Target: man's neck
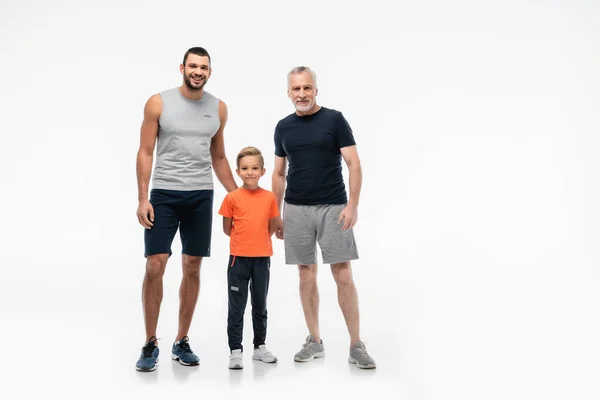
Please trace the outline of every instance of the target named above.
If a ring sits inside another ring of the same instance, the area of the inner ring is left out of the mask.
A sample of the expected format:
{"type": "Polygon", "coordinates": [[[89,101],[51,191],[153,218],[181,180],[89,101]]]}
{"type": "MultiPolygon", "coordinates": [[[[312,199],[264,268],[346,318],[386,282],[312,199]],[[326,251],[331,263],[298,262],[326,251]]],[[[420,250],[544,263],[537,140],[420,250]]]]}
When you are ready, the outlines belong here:
{"type": "Polygon", "coordinates": [[[307,111],[303,112],[303,111],[296,110],[296,114],[299,116],[306,116],[311,115],[317,112],[321,109],[321,106],[320,106],[316,104],[307,111]]]}
{"type": "Polygon", "coordinates": [[[183,84],[183,85],[179,87],[179,90],[182,95],[187,98],[191,100],[199,100],[203,97],[205,92],[203,88],[199,90],[192,90],[185,84],[183,84]]]}

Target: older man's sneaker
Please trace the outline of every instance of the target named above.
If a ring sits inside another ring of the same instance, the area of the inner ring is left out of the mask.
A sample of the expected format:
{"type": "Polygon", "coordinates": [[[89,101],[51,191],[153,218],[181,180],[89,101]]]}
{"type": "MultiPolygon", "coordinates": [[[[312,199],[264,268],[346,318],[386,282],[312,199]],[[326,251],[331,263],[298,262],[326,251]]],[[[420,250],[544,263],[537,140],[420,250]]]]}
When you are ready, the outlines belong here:
{"type": "Polygon", "coordinates": [[[357,368],[367,369],[371,369],[376,368],[376,364],[374,360],[369,355],[363,342],[359,340],[354,346],[350,348],[348,362],[352,364],[356,364],[357,368]]]}
{"type": "Polygon", "coordinates": [[[142,348],[140,357],[136,364],[136,371],[146,372],[155,371],[157,362],[158,362],[159,350],[157,346],[157,337],[152,336],[146,344],[142,348]]]}
{"type": "Polygon", "coordinates": [[[306,342],[302,346],[302,348],[299,352],[295,354],[294,360],[298,362],[306,362],[314,360],[316,358],[321,358],[325,356],[325,352],[323,343],[322,339],[320,342],[316,342],[314,336],[310,335],[306,338],[306,342]]]}
{"type": "Polygon", "coordinates": [[[243,360],[242,358],[243,354],[241,349],[234,349],[229,356],[229,369],[243,369],[243,360]]]}
{"type": "Polygon", "coordinates": [[[254,349],[254,353],[253,354],[252,359],[255,360],[261,361],[265,363],[276,363],[278,360],[266,347],[264,344],[257,347],[259,348],[254,349]]]}
{"type": "Polygon", "coordinates": [[[189,337],[185,336],[180,340],[174,343],[172,349],[172,353],[171,358],[177,361],[181,364],[187,366],[195,366],[199,365],[199,357],[195,355],[189,345],[189,337]]]}

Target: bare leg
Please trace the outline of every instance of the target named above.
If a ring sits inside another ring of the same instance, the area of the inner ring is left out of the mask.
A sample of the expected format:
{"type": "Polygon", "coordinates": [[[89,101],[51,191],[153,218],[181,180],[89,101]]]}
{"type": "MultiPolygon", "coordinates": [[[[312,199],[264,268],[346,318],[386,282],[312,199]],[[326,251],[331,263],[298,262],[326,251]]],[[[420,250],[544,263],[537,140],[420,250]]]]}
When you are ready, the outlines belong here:
{"type": "Polygon", "coordinates": [[[148,342],[152,336],[156,337],[156,334],[160,307],[163,295],[163,277],[169,256],[167,253],[148,256],[146,262],[146,271],[144,277],[142,291],[142,297],[146,335],[146,342],[148,342]]]}
{"type": "Polygon", "coordinates": [[[178,333],[176,339],[178,341],[188,335],[189,330],[199,294],[200,282],[200,268],[202,257],[191,256],[184,254],[182,256],[182,264],[183,272],[182,281],[180,287],[180,299],[179,322],[178,333]]]}
{"type": "Polygon", "coordinates": [[[338,301],[346,322],[347,328],[350,335],[350,348],[360,340],[360,331],[359,310],[357,290],[352,277],[351,263],[349,261],[330,265],[332,273],[337,285],[338,293],[338,301]]]}
{"type": "Polygon", "coordinates": [[[307,265],[299,265],[299,271],[300,283],[299,288],[301,301],[307,326],[310,334],[314,337],[317,342],[320,342],[319,317],[319,295],[317,283],[318,264],[309,264],[307,265]]]}

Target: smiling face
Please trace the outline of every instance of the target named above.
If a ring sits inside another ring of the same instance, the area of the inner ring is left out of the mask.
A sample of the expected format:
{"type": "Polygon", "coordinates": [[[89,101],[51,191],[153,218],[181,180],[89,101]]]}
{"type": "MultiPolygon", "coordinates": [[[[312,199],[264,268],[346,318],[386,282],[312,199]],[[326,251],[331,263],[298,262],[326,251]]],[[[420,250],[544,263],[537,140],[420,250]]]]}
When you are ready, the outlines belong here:
{"type": "Polygon", "coordinates": [[[245,188],[248,189],[256,189],[258,186],[258,182],[260,178],[264,175],[266,171],[263,164],[262,157],[258,155],[247,155],[240,158],[239,161],[238,167],[236,171],[238,175],[242,180],[245,188]]]}
{"type": "Polygon", "coordinates": [[[194,54],[188,54],[185,65],[180,65],[180,70],[183,76],[186,86],[192,91],[201,91],[211,75],[210,61],[208,56],[201,56],[194,54]]]}
{"type": "Polygon", "coordinates": [[[319,107],[316,102],[316,98],[318,90],[310,72],[304,71],[299,73],[293,73],[289,76],[288,85],[288,95],[292,101],[299,115],[308,115],[317,111],[319,107]]]}

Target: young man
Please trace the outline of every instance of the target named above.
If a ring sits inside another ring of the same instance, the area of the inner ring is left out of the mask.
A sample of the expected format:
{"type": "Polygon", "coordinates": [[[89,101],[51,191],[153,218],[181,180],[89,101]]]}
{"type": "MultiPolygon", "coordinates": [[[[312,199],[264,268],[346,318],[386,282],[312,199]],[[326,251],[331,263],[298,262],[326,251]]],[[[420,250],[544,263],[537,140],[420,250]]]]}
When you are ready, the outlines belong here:
{"type": "Polygon", "coordinates": [[[357,293],[353,280],[350,261],[359,258],[352,229],[356,222],[362,178],[361,166],[352,131],[347,121],[339,111],[319,106],[315,100],[318,92],[315,73],[307,67],[296,67],[288,73],[288,95],[296,109],[294,113],[279,121],[275,130],[275,165],[273,176],[272,189],[280,208],[285,193],[285,205],[283,209],[283,220],[278,218],[276,236],[284,241],[286,264],[297,264],[299,268],[301,301],[309,334],[302,348],[294,357],[294,361],[303,362],[326,356],[320,334],[318,317],[319,299],[317,281],[317,265],[316,242],[322,250],[323,262],[329,264],[338,289],[338,299],[350,336],[349,362],[355,364],[360,368],[375,368],[375,362],[368,354],[359,334],[359,311],[357,293]],[[350,198],[347,198],[342,172],[341,157],[349,168],[350,198]],[[288,161],[290,166],[286,185],[286,172],[288,161]]]}
{"type": "Polygon", "coordinates": [[[179,228],[182,245],[182,259],[183,275],[179,293],[180,301],[178,334],[172,347],[172,358],[184,365],[198,365],[199,359],[190,348],[188,334],[199,293],[200,281],[200,267],[202,258],[210,256],[213,202],[213,186],[212,169],[227,192],[237,189],[225,152],[223,134],[227,119],[227,109],[226,104],[203,89],[212,73],[210,55],[202,47],[193,47],[185,53],[180,69],[183,79],[182,85],[151,96],[145,105],[139,150],[137,156],[138,207],[137,214],[138,221],[145,229],[145,246],[146,268],[143,284],[143,303],[146,337],[146,341],[136,366],[138,371],[153,371],[156,367],[159,351],[157,344],[156,332],[163,291],[162,280],[174,236],[179,228]],[[157,151],[150,196],[148,192],[155,144],[157,151]]]}
{"type": "Polygon", "coordinates": [[[243,182],[243,186],[228,194],[223,201],[219,213],[223,218],[223,232],[230,237],[230,254],[227,271],[228,285],[228,312],[227,329],[230,352],[229,369],[243,369],[243,318],[248,296],[248,287],[250,287],[254,336],[254,351],[252,359],[274,364],[278,359],[266,348],[267,316],[267,298],[270,274],[270,258],[273,254],[271,238],[276,226],[276,222],[279,212],[274,195],[258,186],[259,179],[265,174],[263,155],[258,148],[246,147],[239,152],[236,162],[237,166],[236,172],[243,182]]]}

